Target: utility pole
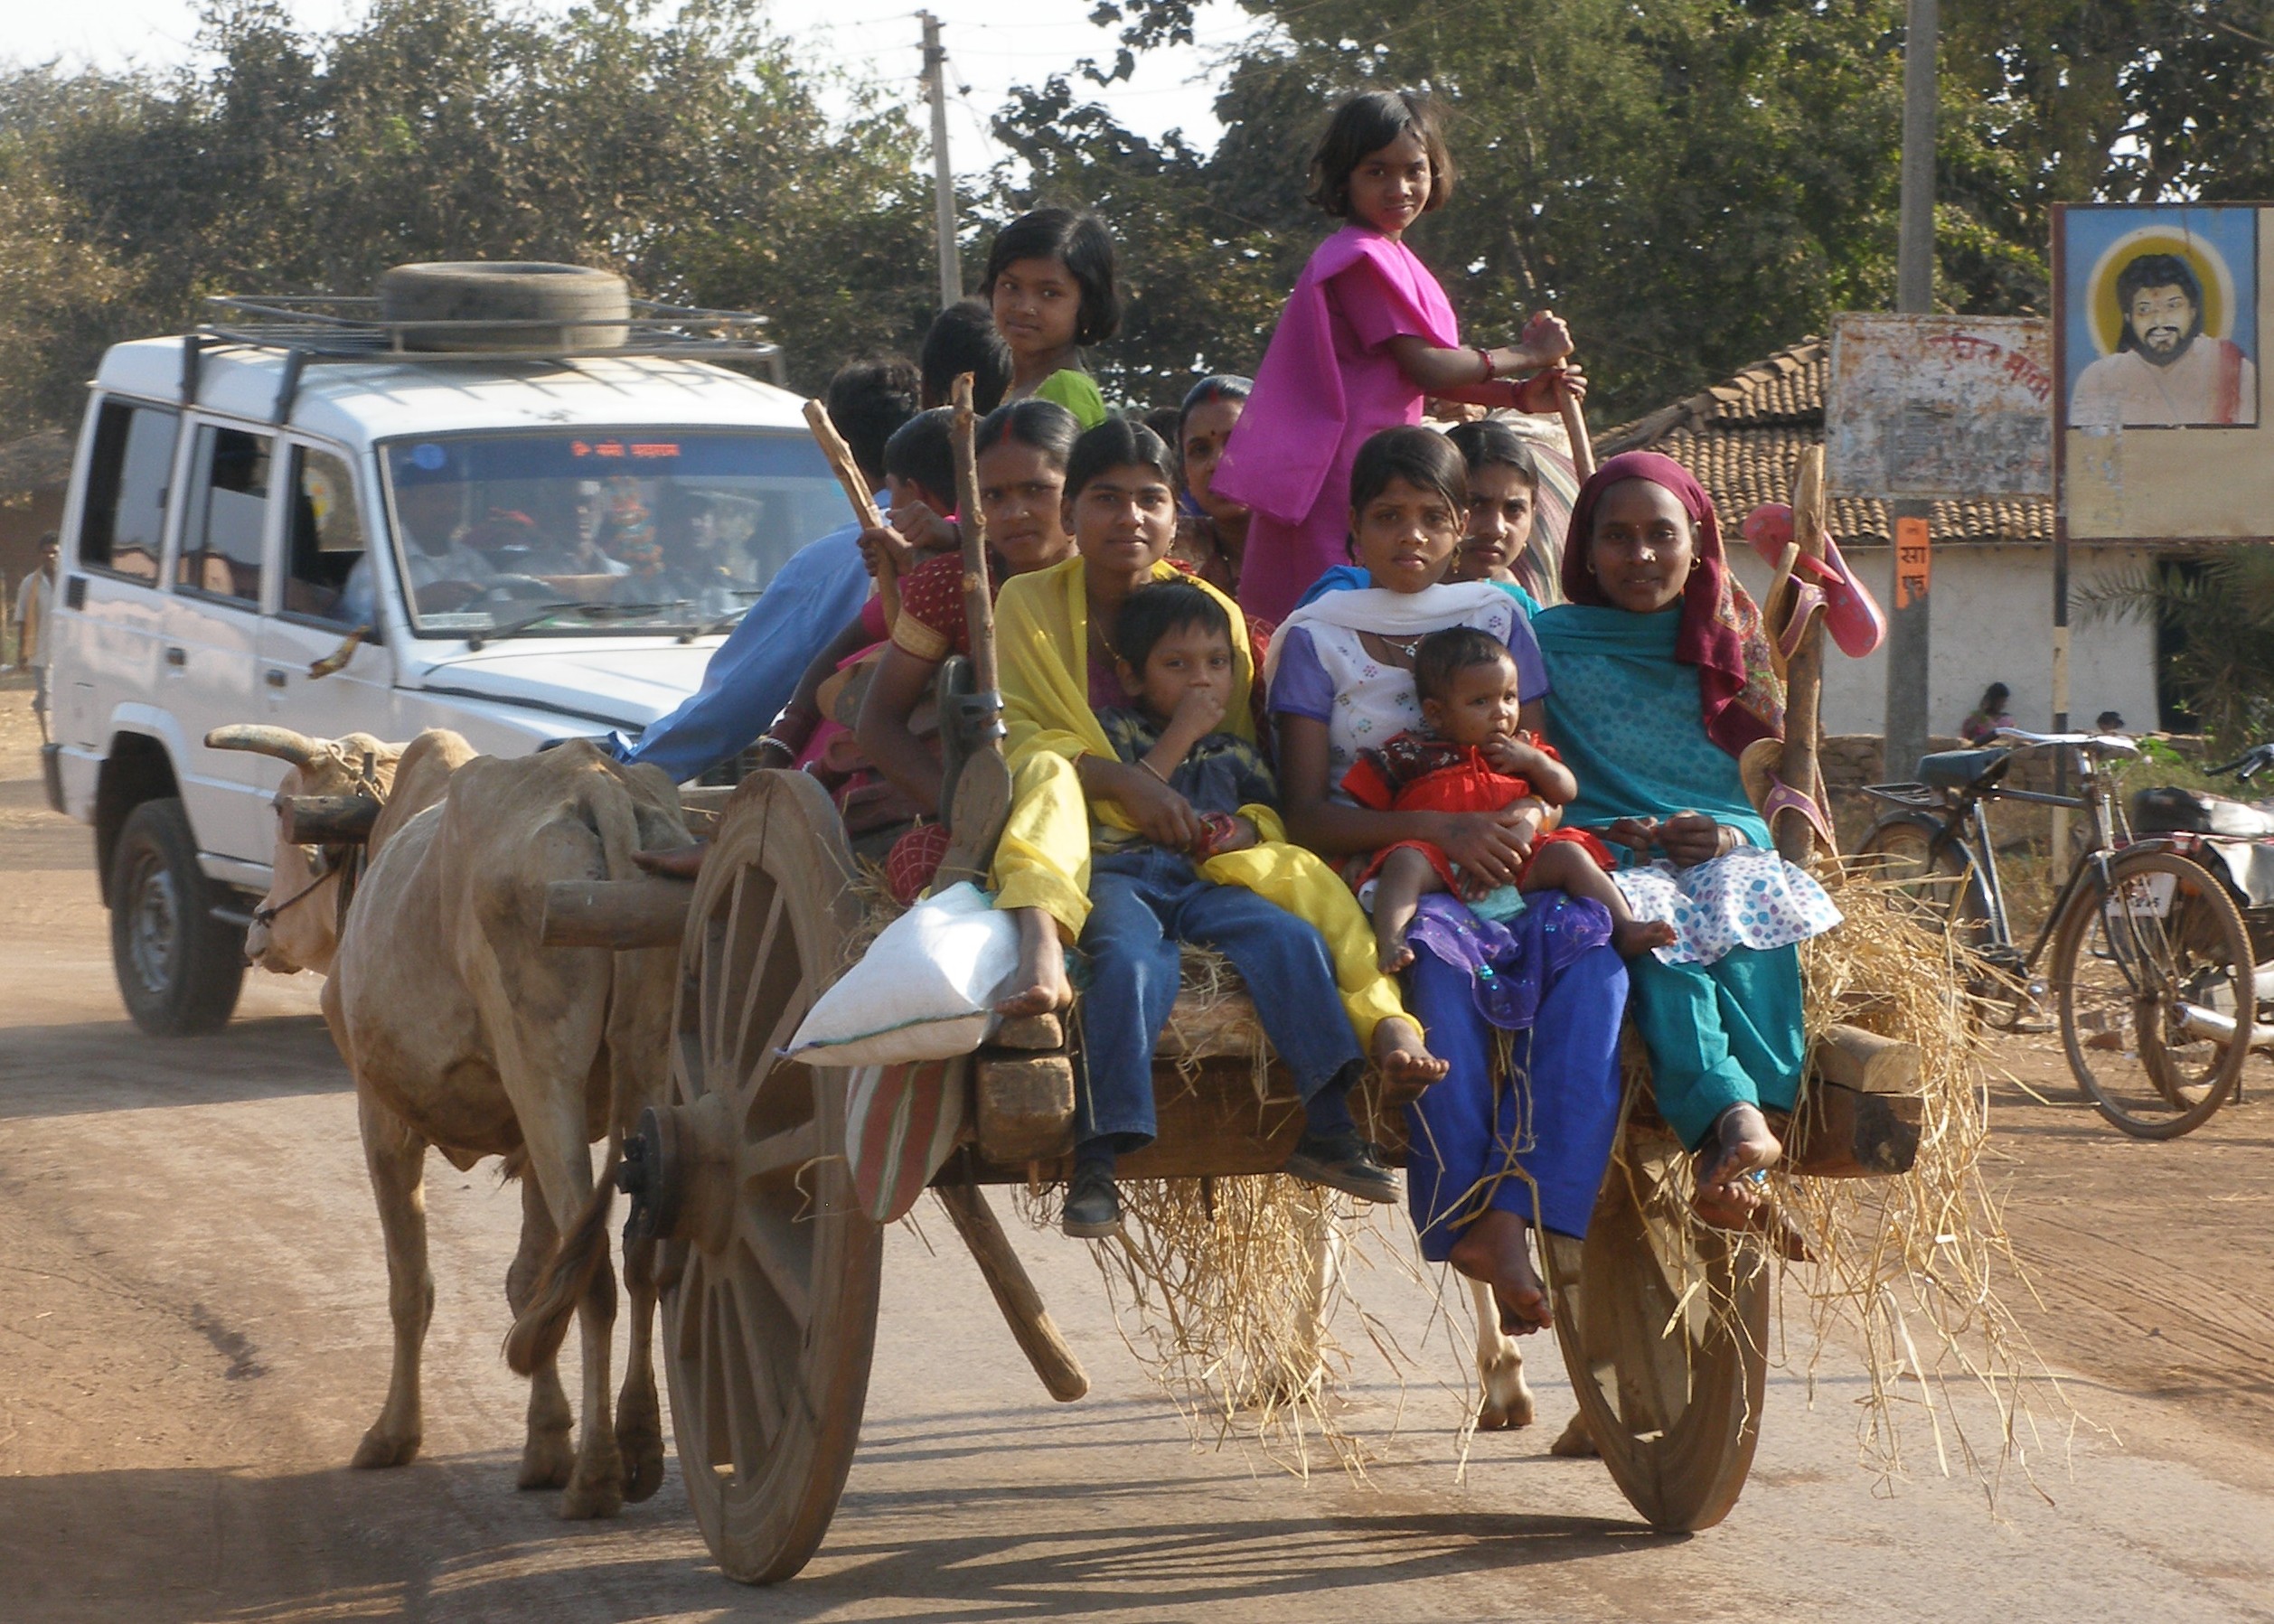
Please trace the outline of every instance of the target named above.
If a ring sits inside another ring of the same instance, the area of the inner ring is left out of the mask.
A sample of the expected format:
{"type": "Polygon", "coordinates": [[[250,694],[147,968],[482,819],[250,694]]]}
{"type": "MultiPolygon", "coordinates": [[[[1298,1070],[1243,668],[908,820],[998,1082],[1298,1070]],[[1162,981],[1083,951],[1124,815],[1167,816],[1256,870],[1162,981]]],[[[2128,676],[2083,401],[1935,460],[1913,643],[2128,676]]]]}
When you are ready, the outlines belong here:
{"type": "MultiPolygon", "coordinates": [[[[1932,313],[1935,258],[1934,199],[1939,0],[1908,0],[1898,256],[1898,312],[1922,315],[1932,313]]],[[[1884,772],[1890,781],[1907,778],[1929,741],[1930,605],[1924,591],[1905,602],[1901,582],[1905,549],[1921,553],[1929,546],[1930,502],[1912,499],[1891,502],[1898,588],[1890,615],[1886,679],[1884,772]]],[[[1911,560],[1924,573],[1924,556],[1911,560]]]]}
{"type": "Polygon", "coordinates": [[[949,159],[944,85],[944,55],[939,20],[930,12],[921,12],[924,83],[930,112],[935,194],[935,226],[941,305],[944,310],[963,297],[952,172],[949,159]]]}

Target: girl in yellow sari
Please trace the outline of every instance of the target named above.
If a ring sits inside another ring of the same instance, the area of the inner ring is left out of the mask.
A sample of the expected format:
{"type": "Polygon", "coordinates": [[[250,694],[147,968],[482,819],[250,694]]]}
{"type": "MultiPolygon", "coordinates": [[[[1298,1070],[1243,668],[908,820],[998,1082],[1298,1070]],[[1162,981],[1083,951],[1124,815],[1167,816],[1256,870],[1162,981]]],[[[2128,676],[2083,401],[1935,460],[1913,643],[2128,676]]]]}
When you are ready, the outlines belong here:
{"type": "MultiPolygon", "coordinates": [[[[1096,714],[1128,701],[1106,634],[1126,597],[1141,584],[1180,575],[1166,559],[1175,533],[1174,489],[1166,446],[1142,426],[1114,418],[1081,437],[1067,466],[1066,524],[1076,539],[1076,558],[1006,583],[997,603],[997,638],[1015,798],[994,861],[997,905],[1020,915],[1023,962],[1003,1011],[1037,1014],[1071,1002],[1062,948],[1081,939],[1091,913],[1092,823],[1134,834],[1162,851],[1189,853],[1204,847],[1207,831],[1184,797],[1139,765],[1120,760],[1096,714]]],[[[1255,842],[1194,862],[1198,878],[1250,890],[1317,928],[1331,958],[1335,984],[1358,1039],[1394,1083],[1424,1084],[1442,1073],[1377,962],[1368,925],[1348,888],[1316,856],[1288,843],[1277,809],[1259,803],[1238,809],[1255,842]]],[[[1231,624],[1236,694],[1250,694],[1255,668],[1244,615],[1206,583],[1194,583],[1225,604],[1231,624]]],[[[1248,705],[1237,703],[1225,716],[1223,728],[1252,742],[1255,731],[1248,705]]]]}

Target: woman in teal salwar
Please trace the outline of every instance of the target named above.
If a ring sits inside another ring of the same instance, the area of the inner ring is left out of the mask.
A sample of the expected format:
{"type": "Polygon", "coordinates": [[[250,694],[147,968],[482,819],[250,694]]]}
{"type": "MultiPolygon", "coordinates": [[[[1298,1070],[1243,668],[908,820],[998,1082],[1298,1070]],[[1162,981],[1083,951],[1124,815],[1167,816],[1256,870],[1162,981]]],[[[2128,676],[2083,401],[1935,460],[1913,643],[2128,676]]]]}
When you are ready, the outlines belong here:
{"type": "Polygon", "coordinates": [[[1805,1060],[1798,942],[1837,921],[1820,887],[1775,857],[1768,831],[1744,792],[1737,758],[1749,743],[1779,736],[1782,706],[1750,605],[1727,576],[1711,499],[1678,464],[1651,453],[1613,457],[1588,481],[1576,503],[1561,568],[1565,605],[1544,611],[1533,623],[1550,677],[1545,728],[1580,784],[1565,818],[1630,850],[1618,878],[1638,916],[1670,919],[1682,941],[1630,962],[1630,1008],[1649,1051],[1659,1113],[1696,1157],[1696,1207],[1710,1222],[1740,1225],[1761,1202],[1758,1175],[1782,1153],[1761,1108],[1791,1108],[1805,1060]]]}

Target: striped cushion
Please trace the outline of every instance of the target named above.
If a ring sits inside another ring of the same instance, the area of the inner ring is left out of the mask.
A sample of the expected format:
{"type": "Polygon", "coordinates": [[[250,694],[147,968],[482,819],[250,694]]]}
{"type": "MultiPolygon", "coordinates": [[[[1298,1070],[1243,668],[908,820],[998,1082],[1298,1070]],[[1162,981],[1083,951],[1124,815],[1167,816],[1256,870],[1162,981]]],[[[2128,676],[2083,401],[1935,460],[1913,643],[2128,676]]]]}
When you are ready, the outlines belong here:
{"type": "Polygon", "coordinates": [[[891,1223],[907,1213],[955,1147],[969,1112],[968,1055],[948,1059],[860,1067],[852,1073],[848,1095],[847,1151],[859,1205],[878,1224],[891,1223]]]}

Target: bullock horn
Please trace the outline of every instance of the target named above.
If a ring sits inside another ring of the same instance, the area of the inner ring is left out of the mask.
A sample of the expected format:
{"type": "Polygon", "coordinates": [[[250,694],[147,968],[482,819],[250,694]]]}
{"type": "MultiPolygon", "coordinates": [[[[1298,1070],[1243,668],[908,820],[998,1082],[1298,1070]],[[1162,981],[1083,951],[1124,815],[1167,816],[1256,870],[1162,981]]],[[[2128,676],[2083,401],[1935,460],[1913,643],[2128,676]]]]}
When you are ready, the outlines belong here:
{"type": "Polygon", "coordinates": [[[327,745],[290,729],[272,725],[238,724],[215,728],[206,735],[204,742],[209,748],[250,752],[277,757],[303,769],[309,767],[327,753],[327,745]]]}

